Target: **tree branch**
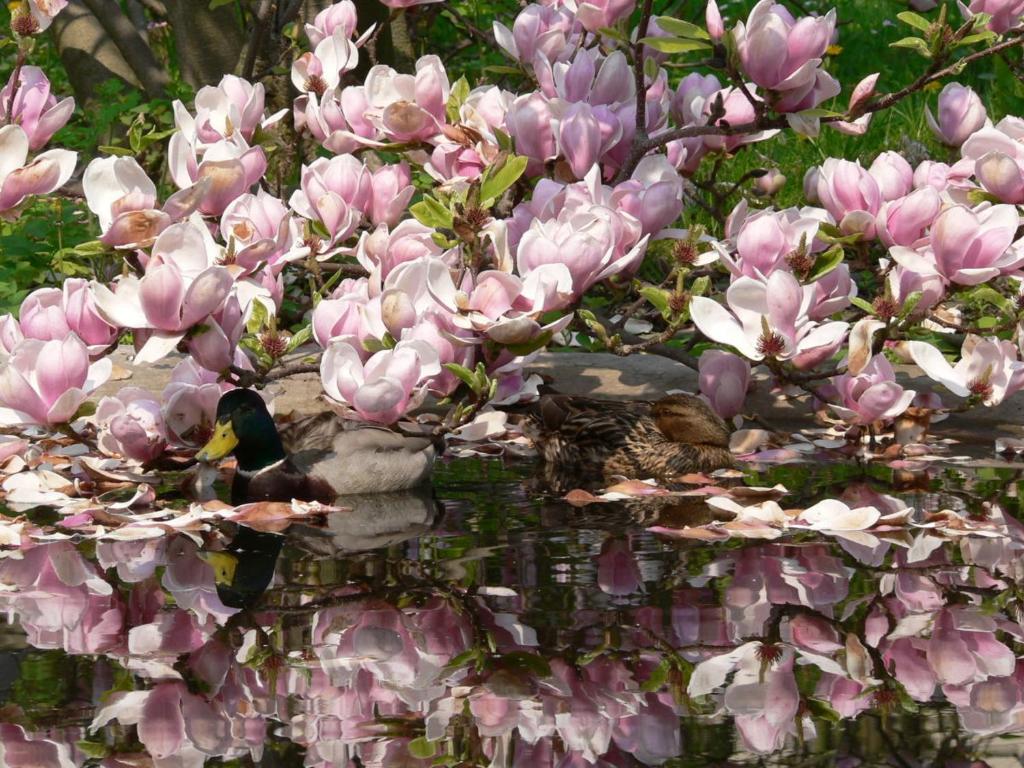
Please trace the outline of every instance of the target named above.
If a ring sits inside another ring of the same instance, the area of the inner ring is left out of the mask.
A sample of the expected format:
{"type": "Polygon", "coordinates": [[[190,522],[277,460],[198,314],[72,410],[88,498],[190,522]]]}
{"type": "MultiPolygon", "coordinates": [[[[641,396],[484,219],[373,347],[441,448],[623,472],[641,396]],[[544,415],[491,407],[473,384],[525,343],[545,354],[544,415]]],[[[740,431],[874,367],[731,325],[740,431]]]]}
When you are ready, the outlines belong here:
{"type": "Polygon", "coordinates": [[[165,97],[169,79],[167,72],[160,66],[148,44],[115,0],[84,0],[85,4],[100,23],[150,97],[165,97]]]}
{"type": "MultiPolygon", "coordinates": [[[[616,179],[620,181],[627,179],[644,155],[673,141],[692,137],[714,135],[743,135],[784,128],[789,124],[785,116],[759,118],[751,122],[733,126],[721,121],[712,125],[692,125],[665,131],[655,136],[640,138],[639,132],[634,139],[630,152],[616,179]]],[[[881,111],[889,108],[933,82],[958,73],[967,65],[981,59],[1024,44],[1024,32],[1016,31],[1006,40],[958,59],[944,68],[928,71],[903,88],[877,98],[858,112],[858,116],[881,111]]],[[[851,115],[822,117],[822,124],[849,120],[851,115]]]]}
{"type": "Polygon", "coordinates": [[[244,61],[240,75],[243,79],[251,80],[252,78],[258,53],[263,47],[275,7],[274,0],[261,0],[256,15],[250,38],[246,49],[244,61]]]}

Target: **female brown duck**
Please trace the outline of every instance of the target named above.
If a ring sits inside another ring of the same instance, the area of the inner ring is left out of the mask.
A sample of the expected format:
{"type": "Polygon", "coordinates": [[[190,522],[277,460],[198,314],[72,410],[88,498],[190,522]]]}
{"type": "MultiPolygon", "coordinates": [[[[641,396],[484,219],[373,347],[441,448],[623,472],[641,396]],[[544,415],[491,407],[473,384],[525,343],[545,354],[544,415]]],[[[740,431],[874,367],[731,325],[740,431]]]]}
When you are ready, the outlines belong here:
{"type": "Polygon", "coordinates": [[[709,471],[734,465],[729,446],[730,432],[724,421],[701,399],[688,395],[670,395],[653,403],[637,402],[624,403],[558,395],[545,395],[531,409],[526,424],[526,433],[534,442],[547,466],[563,474],[600,474],[606,479],[617,476],[639,479],[653,478],[664,481],[672,481],[688,473],[709,471]]]}

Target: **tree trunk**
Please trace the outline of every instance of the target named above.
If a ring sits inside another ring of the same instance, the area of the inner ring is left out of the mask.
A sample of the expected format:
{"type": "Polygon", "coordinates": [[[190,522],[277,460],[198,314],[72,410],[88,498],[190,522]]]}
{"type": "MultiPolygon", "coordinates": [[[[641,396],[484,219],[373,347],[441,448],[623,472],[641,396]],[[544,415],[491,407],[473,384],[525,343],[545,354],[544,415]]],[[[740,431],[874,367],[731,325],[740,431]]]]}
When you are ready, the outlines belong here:
{"type": "Polygon", "coordinates": [[[166,0],[168,16],[174,35],[179,64],[183,78],[195,88],[219,82],[223,75],[235,71],[246,40],[233,6],[222,6],[214,10],[209,10],[209,3],[202,0],[166,0]]]}
{"type": "Polygon", "coordinates": [[[106,34],[101,24],[80,0],[74,0],[54,19],[51,30],[55,44],[72,86],[79,109],[96,103],[97,86],[110,79],[114,78],[134,87],[141,87],[139,82],[115,45],[106,34]]]}

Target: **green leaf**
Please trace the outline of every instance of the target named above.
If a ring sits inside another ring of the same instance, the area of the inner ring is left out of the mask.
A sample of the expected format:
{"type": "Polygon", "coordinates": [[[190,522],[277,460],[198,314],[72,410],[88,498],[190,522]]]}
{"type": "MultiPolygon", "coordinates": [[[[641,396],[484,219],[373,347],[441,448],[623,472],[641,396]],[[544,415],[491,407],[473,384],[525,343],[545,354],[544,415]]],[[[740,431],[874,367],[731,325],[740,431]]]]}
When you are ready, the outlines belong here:
{"type": "Polygon", "coordinates": [[[899,316],[901,319],[909,316],[913,313],[923,296],[923,292],[916,291],[909,294],[904,301],[899,316]]]}
{"type": "Polygon", "coordinates": [[[644,37],[640,42],[662,53],[675,54],[704,50],[709,50],[713,47],[708,43],[695,40],[689,40],[673,37],[644,37]]]}
{"type": "Polygon", "coordinates": [[[832,110],[821,108],[813,108],[811,109],[803,110],[797,113],[800,117],[804,117],[809,119],[814,118],[835,118],[842,117],[843,115],[832,110]]]}
{"type": "Polygon", "coordinates": [[[551,669],[548,661],[544,657],[537,654],[521,651],[514,651],[500,657],[500,661],[503,666],[527,671],[539,677],[547,677],[551,676],[551,669]]]}
{"type": "Polygon", "coordinates": [[[1013,314],[1015,310],[1014,303],[1008,298],[1004,296],[988,285],[978,285],[966,295],[974,299],[991,305],[1008,314],[1013,314]]]}
{"type": "Polygon", "coordinates": [[[426,226],[433,228],[451,228],[453,224],[453,219],[451,211],[435,198],[425,195],[421,201],[411,206],[409,210],[418,221],[426,226]]]}
{"type": "Polygon", "coordinates": [[[495,128],[493,131],[499,147],[502,151],[513,152],[514,146],[510,135],[499,129],[495,128]]]}
{"type": "Polygon", "coordinates": [[[251,305],[252,310],[249,318],[246,324],[246,328],[249,333],[255,334],[260,332],[267,326],[269,319],[269,314],[264,304],[260,301],[253,301],[251,305]]]}
{"type": "Polygon", "coordinates": [[[928,59],[932,59],[932,52],[928,44],[924,39],[917,37],[907,37],[890,44],[890,47],[898,47],[911,49],[923,57],[928,59]]]}
{"type": "Polygon", "coordinates": [[[997,36],[991,32],[982,32],[966,36],[959,41],[958,41],[955,47],[961,47],[973,45],[974,43],[981,42],[988,42],[994,39],[997,36]]]}
{"type": "Polygon", "coordinates": [[[824,702],[813,698],[808,698],[803,700],[808,711],[814,718],[833,723],[839,723],[842,719],[837,711],[824,702]]]}
{"type": "Polygon", "coordinates": [[[710,37],[706,30],[699,26],[690,22],[665,16],[660,16],[655,19],[659,28],[670,34],[683,38],[703,40],[710,40],[710,37]]]}
{"type": "Polygon", "coordinates": [[[427,759],[432,758],[436,754],[438,745],[422,736],[409,741],[407,748],[410,756],[420,759],[427,759]]]}
{"type": "Polygon", "coordinates": [[[484,72],[502,75],[506,74],[521,75],[522,71],[520,68],[506,65],[489,65],[482,68],[484,72]]]}
{"type": "Polygon", "coordinates": [[[463,366],[456,363],[445,363],[443,367],[453,374],[470,388],[475,394],[479,394],[479,385],[476,379],[475,372],[463,366]]]}
{"type": "Polygon", "coordinates": [[[609,27],[602,27],[598,29],[598,34],[608,38],[616,40],[625,43],[629,43],[628,37],[620,30],[609,27]]]}
{"type": "Polygon", "coordinates": [[[82,418],[87,418],[94,415],[96,413],[97,407],[96,403],[89,401],[85,401],[78,409],[70,421],[73,421],[82,418]]]}
{"type": "Polygon", "coordinates": [[[872,304],[858,297],[852,297],[851,302],[853,305],[872,315],[876,314],[872,304]]]}
{"type": "Polygon", "coordinates": [[[640,687],[641,691],[650,693],[660,691],[667,681],[672,663],[665,657],[652,671],[648,678],[640,687]]]}
{"type": "Polygon", "coordinates": [[[489,207],[510,187],[522,176],[529,161],[527,157],[514,155],[508,155],[504,163],[497,166],[493,166],[486,171],[482,180],[480,188],[480,197],[484,207],[489,207]]]}
{"type": "Polygon", "coordinates": [[[452,85],[449,99],[446,106],[446,114],[450,122],[454,124],[459,122],[460,108],[470,93],[469,84],[464,75],[452,85]]]}
{"type": "Polygon", "coordinates": [[[931,32],[932,23],[922,16],[912,11],[905,11],[897,14],[897,18],[909,25],[924,32],[931,32]]]}
{"type": "Polygon", "coordinates": [[[839,246],[833,246],[818,256],[808,276],[807,281],[812,282],[819,279],[833,270],[842,263],[845,254],[843,248],[839,246]]]}
{"type": "Polygon", "coordinates": [[[530,341],[518,344],[506,344],[505,348],[517,355],[527,355],[542,348],[548,344],[553,336],[552,331],[546,331],[530,341]]]}
{"type": "Polygon", "coordinates": [[[703,296],[707,294],[711,284],[710,278],[707,276],[702,276],[694,280],[690,290],[691,296],[703,296]]]}
{"type": "Polygon", "coordinates": [[[211,0],[208,6],[209,10],[215,10],[223,6],[229,5],[235,0],[211,0]]]}
{"type": "Polygon", "coordinates": [[[98,150],[107,154],[117,156],[131,156],[135,154],[132,150],[128,148],[109,145],[98,145],[98,150]]]}
{"type": "Polygon", "coordinates": [[[76,748],[90,758],[94,758],[99,759],[107,757],[110,753],[110,748],[104,744],[83,740],[76,741],[76,748]]]}
{"type": "Polygon", "coordinates": [[[671,295],[669,291],[650,285],[642,287],[639,292],[651,305],[655,307],[663,317],[668,318],[671,314],[669,303],[671,295]]]}
{"type": "Polygon", "coordinates": [[[973,189],[968,191],[967,196],[969,202],[973,205],[977,205],[988,202],[989,203],[998,204],[1001,202],[999,198],[982,189],[973,189]]]}
{"type": "Polygon", "coordinates": [[[289,341],[286,352],[291,352],[303,345],[309,342],[312,337],[312,327],[308,325],[302,328],[294,334],[289,341]]]}

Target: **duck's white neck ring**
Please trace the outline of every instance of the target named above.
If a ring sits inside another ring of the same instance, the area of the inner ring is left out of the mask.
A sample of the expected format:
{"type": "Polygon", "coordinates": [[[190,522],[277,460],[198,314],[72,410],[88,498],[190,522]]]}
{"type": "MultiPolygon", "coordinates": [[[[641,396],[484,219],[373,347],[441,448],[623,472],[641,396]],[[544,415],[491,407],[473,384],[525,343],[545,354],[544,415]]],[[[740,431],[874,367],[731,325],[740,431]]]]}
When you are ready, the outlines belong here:
{"type": "Polygon", "coordinates": [[[263,467],[257,470],[246,470],[239,468],[235,471],[239,474],[245,477],[250,478],[255,477],[261,474],[279,467],[284,463],[285,459],[279,459],[279,460],[263,467]]]}

